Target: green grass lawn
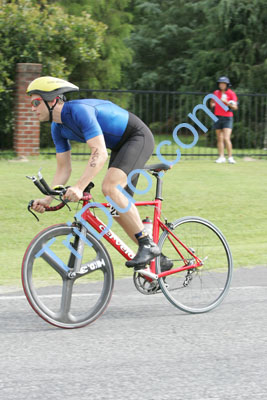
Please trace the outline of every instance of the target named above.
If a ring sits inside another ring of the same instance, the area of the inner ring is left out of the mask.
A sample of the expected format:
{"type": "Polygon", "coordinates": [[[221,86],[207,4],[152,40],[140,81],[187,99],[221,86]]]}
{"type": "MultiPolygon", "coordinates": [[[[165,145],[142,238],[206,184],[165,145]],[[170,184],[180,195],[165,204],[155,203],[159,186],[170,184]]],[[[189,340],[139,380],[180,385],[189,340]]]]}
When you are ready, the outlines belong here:
{"type": "MultiPolygon", "coordinates": [[[[183,158],[164,177],[163,196],[164,194],[163,213],[170,221],[187,215],[196,215],[208,219],[220,228],[228,240],[233,254],[235,268],[246,266],[267,265],[267,208],[266,204],[267,194],[267,161],[257,160],[250,163],[239,159],[237,165],[218,165],[209,160],[188,161],[183,158]]],[[[52,224],[70,221],[76,212],[76,206],[72,206],[72,213],[66,209],[53,213],[41,214],[39,223],[27,211],[27,205],[30,199],[42,197],[36,187],[24,176],[36,174],[41,166],[45,178],[50,182],[55,169],[55,158],[47,159],[41,157],[27,162],[16,162],[9,160],[0,160],[0,181],[1,185],[0,200],[0,219],[1,223],[0,240],[1,245],[0,260],[1,273],[0,284],[5,285],[16,285],[20,283],[20,271],[23,255],[27,246],[31,240],[39,231],[52,224]]],[[[107,244],[113,261],[116,278],[133,274],[124,265],[124,259],[107,244]]],[[[96,186],[92,193],[97,201],[105,201],[101,192],[101,182],[106,170],[103,170],[95,181],[96,186]]],[[[85,161],[74,160],[72,177],[70,183],[74,183],[84,169],[85,161]]],[[[134,251],[136,247],[114,223],[112,228],[134,251]]],[[[149,200],[153,199],[155,185],[146,196],[135,196],[139,200],[144,199],[149,200]]],[[[144,208],[141,212],[141,216],[151,215],[151,208],[144,208]]],[[[143,177],[140,181],[140,188],[145,187],[145,181],[143,177]]],[[[158,162],[155,157],[151,162],[158,162]]]]}

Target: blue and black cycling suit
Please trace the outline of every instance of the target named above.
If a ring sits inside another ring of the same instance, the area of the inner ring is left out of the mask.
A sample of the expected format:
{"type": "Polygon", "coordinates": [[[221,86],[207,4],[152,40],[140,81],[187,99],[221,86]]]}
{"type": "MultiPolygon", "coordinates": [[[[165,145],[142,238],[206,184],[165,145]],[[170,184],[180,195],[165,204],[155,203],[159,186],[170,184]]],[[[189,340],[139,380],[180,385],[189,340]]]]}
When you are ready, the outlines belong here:
{"type": "MultiPolygon", "coordinates": [[[[86,141],[99,135],[103,135],[105,142],[107,148],[111,149],[111,154],[109,166],[123,170],[127,175],[132,171],[136,169],[142,169],[153,152],[154,146],[154,139],[150,130],[138,117],[108,100],[90,99],[74,100],[65,103],[62,109],[61,116],[62,124],[53,122],[52,125],[52,137],[55,144],[57,154],[71,150],[70,140],[86,143],[86,141]]],[[[133,185],[135,186],[139,177],[136,175],[132,180],[133,185]]]]}

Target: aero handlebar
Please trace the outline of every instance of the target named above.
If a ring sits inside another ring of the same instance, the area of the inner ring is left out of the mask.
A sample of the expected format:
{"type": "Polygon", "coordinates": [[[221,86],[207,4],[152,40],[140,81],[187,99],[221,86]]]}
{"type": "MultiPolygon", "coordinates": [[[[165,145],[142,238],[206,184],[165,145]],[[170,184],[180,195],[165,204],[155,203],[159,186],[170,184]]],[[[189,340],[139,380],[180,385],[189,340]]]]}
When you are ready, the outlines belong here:
{"type": "MultiPolygon", "coordinates": [[[[52,197],[57,196],[61,199],[61,203],[56,206],[50,207],[49,206],[45,207],[45,211],[56,211],[66,206],[70,209],[68,205],[67,206],[68,200],[63,200],[63,196],[66,192],[69,186],[65,187],[63,186],[59,186],[55,188],[51,189],[43,177],[40,171],[39,171],[37,176],[25,176],[31,180],[40,191],[45,195],[52,196],[52,197]]],[[[80,200],[89,202],[92,198],[90,191],[94,186],[93,182],[90,182],[88,186],[85,189],[83,196],[80,200]]],[[[28,205],[28,211],[33,214],[35,218],[39,221],[39,218],[35,215],[31,209],[33,204],[34,200],[31,200],[28,205]]]]}

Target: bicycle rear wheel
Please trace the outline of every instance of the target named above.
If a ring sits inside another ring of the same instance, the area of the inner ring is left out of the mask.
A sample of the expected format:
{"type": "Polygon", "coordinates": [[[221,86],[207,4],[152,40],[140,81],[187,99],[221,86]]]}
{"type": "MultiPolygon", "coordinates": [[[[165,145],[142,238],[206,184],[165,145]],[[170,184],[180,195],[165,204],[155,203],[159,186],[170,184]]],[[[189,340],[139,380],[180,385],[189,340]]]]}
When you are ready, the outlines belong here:
{"type": "Polygon", "coordinates": [[[25,294],[30,304],[36,313],[47,322],[61,328],[80,328],[96,320],[105,310],[111,298],[114,284],[114,274],[111,260],[104,246],[94,236],[87,232],[87,239],[92,243],[92,247],[85,245],[82,260],[82,265],[85,272],[82,276],[72,279],[68,275],[67,271],[71,272],[75,258],[65,244],[73,233],[72,228],[64,224],[59,224],[48,228],[38,234],[31,242],[25,253],[22,265],[22,281],[25,294]],[[64,264],[65,271],[59,267],[64,264]]]}
{"type": "MultiPolygon", "coordinates": [[[[198,217],[185,217],[175,221],[172,225],[173,232],[186,247],[203,262],[202,266],[197,268],[189,269],[159,279],[159,283],[162,291],[168,300],[175,306],[181,310],[190,313],[203,313],[211,310],[218,306],[224,298],[229,288],[232,276],[233,266],[231,251],[225,238],[218,228],[208,221],[198,217]]],[[[161,249],[163,254],[173,261],[173,265],[172,270],[183,266],[184,262],[168,238],[171,235],[165,230],[160,237],[158,245],[161,249]]],[[[188,265],[195,263],[193,256],[174,239],[171,237],[187,261],[188,265]]],[[[158,257],[156,261],[156,271],[160,274],[160,258],[158,257]]]]}

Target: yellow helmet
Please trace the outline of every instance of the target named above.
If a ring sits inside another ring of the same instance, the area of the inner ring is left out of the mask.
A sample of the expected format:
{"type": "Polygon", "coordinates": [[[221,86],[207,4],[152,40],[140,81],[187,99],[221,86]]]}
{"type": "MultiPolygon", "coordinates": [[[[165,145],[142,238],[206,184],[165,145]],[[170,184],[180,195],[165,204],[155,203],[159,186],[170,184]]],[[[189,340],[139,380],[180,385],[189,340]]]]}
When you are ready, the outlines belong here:
{"type": "Polygon", "coordinates": [[[26,91],[27,95],[37,94],[41,96],[45,101],[50,101],[54,100],[57,96],[61,95],[67,92],[78,91],[80,88],[73,84],[62,79],[57,78],[49,76],[45,76],[34,79],[29,85],[26,91]]]}

